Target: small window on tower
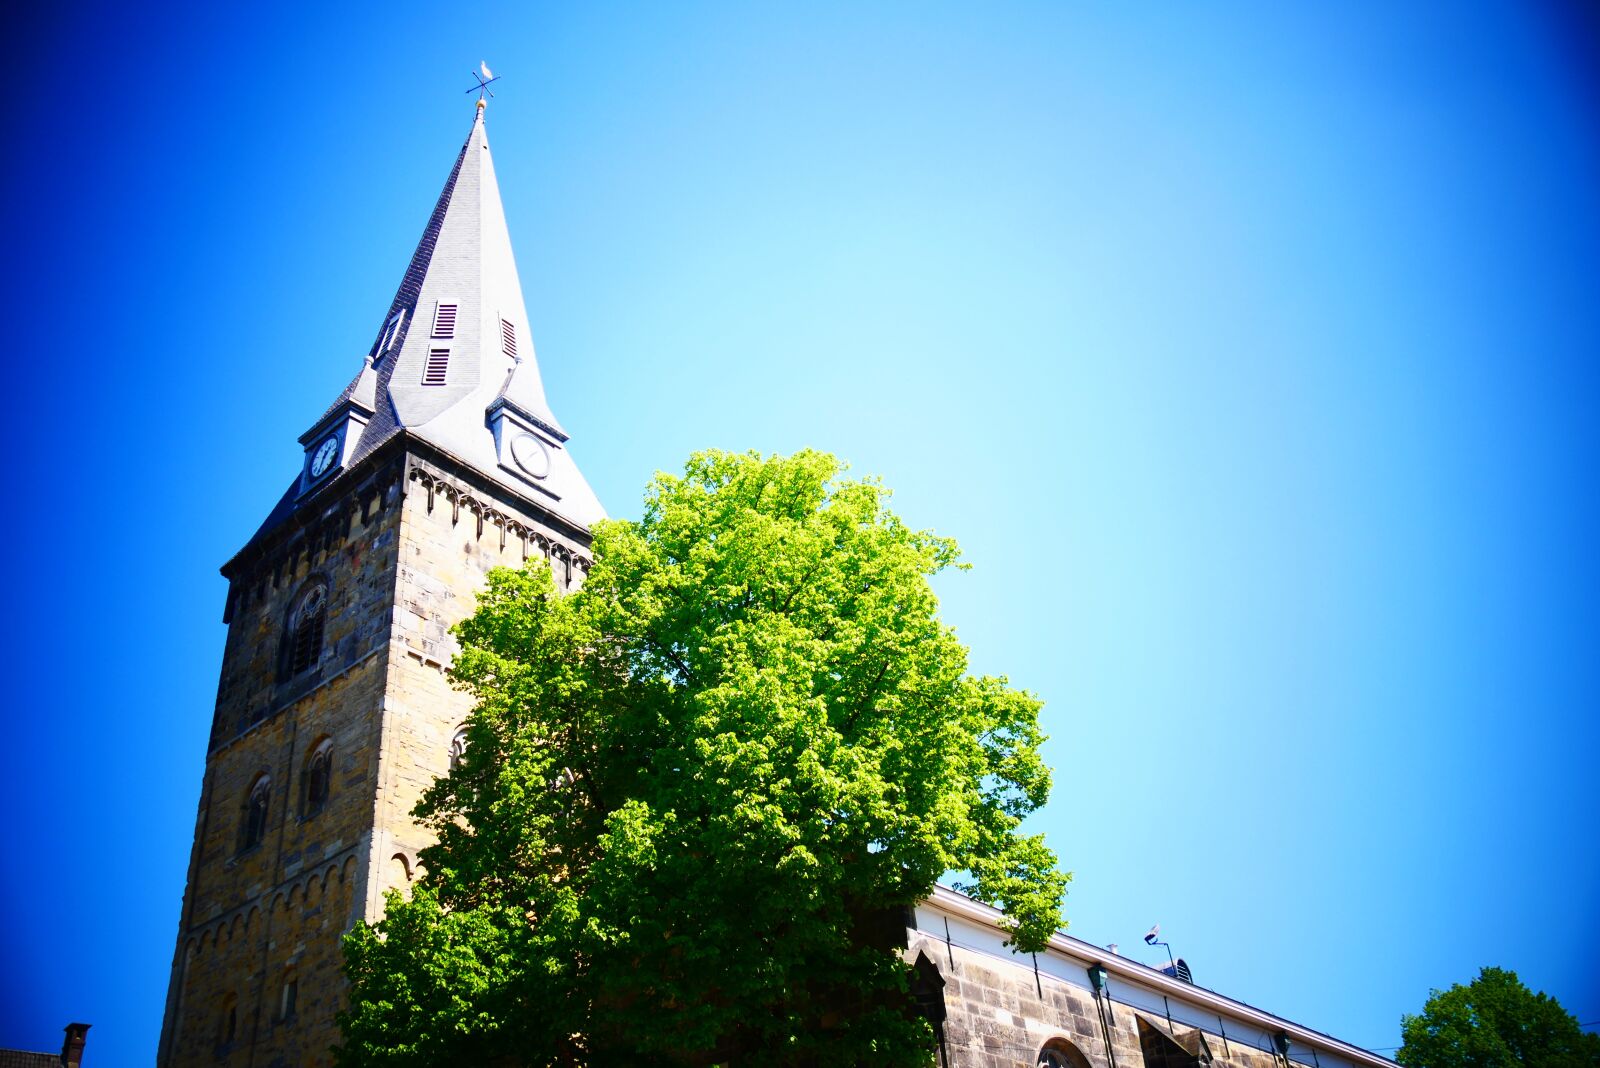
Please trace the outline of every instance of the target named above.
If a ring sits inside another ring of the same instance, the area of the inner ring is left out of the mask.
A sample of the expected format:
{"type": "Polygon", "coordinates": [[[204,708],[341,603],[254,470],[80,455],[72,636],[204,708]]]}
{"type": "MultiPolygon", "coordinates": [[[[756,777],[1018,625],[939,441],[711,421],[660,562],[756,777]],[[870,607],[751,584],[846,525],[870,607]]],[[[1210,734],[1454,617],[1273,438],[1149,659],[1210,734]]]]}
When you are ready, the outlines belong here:
{"type": "Polygon", "coordinates": [[[393,314],[385,325],[373,357],[374,363],[382,359],[395,345],[405,318],[405,309],[400,309],[393,314]]]}
{"type": "Polygon", "coordinates": [[[331,739],[324,739],[314,749],[307,763],[304,775],[305,802],[303,808],[303,817],[308,818],[320,812],[329,798],[331,785],[332,751],[331,739]]]}
{"type": "Polygon", "coordinates": [[[463,724],[455,733],[451,741],[448,753],[449,767],[452,771],[460,765],[464,756],[467,743],[467,729],[463,724]]]}
{"type": "Polygon", "coordinates": [[[431,349],[427,359],[422,382],[426,386],[441,386],[446,385],[449,360],[449,349],[431,349]]]}
{"type": "Polygon", "coordinates": [[[266,830],[271,788],[270,778],[266,775],[261,775],[256,780],[246,798],[243,822],[241,830],[241,852],[253,848],[262,842],[266,830]]]}
{"type": "Polygon", "coordinates": [[[432,334],[433,338],[449,339],[454,337],[457,311],[457,304],[436,304],[436,308],[432,334]]]}
{"type": "Polygon", "coordinates": [[[517,347],[515,325],[509,321],[502,319],[501,323],[504,354],[513,359],[517,360],[517,347]]]}
{"type": "Polygon", "coordinates": [[[286,975],[281,988],[278,1018],[280,1022],[293,1019],[296,1013],[298,986],[296,975],[291,969],[286,975]]]}
{"type": "Polygon", "coordinates": [[[229,994],[224,998],[218,1019],[217,1036],[216,1044],[220,1053],[230,1047],[234,1043],[237,1033],[237,999],[235,995],[229,994]]]}

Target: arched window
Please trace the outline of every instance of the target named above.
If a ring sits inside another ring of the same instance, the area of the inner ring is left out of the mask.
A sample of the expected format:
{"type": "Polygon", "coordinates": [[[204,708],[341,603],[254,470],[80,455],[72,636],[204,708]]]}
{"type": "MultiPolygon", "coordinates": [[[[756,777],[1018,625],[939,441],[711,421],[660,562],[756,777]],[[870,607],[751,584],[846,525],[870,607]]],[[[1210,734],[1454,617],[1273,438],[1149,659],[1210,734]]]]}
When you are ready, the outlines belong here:
{"type": "Polygon", "coordinates": [[[329,798],[331,787],[332,755],[332,739],[325,739],[316,745],[307,761],[303,775],[304,789],[303,815],[308,818],[321,811],[329,798]]]}
{"type": "Polygon", "coordinates": [[[944,1026],[947,1016],[944,994],[945,981],[936,964],[920,949],[913,965],[910,990],[916,1010],[929,1024],[933,1031],[939,1051],[938,1063],[944,1068],[948,1068],[949,1062],[944,1026]]]}
{"type": "Polygon", "coordinates": [[[1038,1068],[1090,1068],[1090,1063],[1081,1051],[1064,1039],[1056,1038],[1047,1042],[1039,1054],[1037,1062],[1038,1068]]]}
{"type": "Polygon", "coordinates": [[[464,756],[467,742],[467,728],[463,725],[455,733],[449,746],[449,767],[452,771],[459,766],[464,756]]]}
{"type": "Polygon", "coordinates": [[[266,829],[271,786],[270,778],[264,774],[257,778],[246,799],[241,839],[241,850],[248,850],[258,845],[263,840],[266,829]]]}
{"type": "Polygon", "coordinates": [[[295,1015],[298,989],[297,974],[292,968],[285,973],[280,992],[278,1018],[279,1022],[291,1020],[295,1015]]]}
{"type": "Polygon", "coordinates": [[[284,679],[293,678],[317,665],[322,654],[327,604],[327,586],[321,582],[314,582],[297,598],[289,614],[283,642],[282,669],[284,679]]]}
{"type": "Polygon", "coordinates": [[[224,1049],[232,1045],[237,1037],[237,1000],[235,995],[229,994],[224,998],[218,1020],[217,1039],[217,1047],[224,1049]]]}

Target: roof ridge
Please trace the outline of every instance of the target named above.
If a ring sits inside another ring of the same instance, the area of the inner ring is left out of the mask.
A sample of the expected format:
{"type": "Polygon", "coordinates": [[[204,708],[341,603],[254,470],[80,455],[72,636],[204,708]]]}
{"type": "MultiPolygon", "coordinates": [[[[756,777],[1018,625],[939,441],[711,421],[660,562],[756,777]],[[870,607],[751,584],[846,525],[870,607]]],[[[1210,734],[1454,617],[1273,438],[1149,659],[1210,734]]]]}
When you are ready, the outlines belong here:
{"type": "MultiPolygon", "coordinates": [[[[445,217],[448,211],[461,170],[474,136],[483,121],[483,112],[480,110],[451,170],[396,293],[380,325],[380,330],[368,354],[369,362],[378,356],[377,350],[389,321],[402,308],[413,307],[418,298],[436,247],[445,217]]],[[[398,346],[411,325],[409,321],[402,326],[401,336],[393,340],[398,346]]]]}

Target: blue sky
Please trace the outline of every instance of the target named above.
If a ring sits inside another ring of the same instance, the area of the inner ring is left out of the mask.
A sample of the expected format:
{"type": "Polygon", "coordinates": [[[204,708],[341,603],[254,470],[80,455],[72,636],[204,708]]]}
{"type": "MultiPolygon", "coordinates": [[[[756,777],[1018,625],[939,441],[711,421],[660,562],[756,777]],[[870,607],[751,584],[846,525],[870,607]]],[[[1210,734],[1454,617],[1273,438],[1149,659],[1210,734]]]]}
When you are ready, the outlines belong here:
{"type": "Polygon", "coordinates": [[[1594,21],[1561,6],[1351,4],[1320,12],[1275,5],[482,5],[39,6],[9,33],[5,114],[9,363],[8,693],[20,753],[0,792],[13,819],[0,867],[0,1045],[53,1050],[67,1021],[90,1021],[89,1064],[148,1063],[160,1025],[223,638],[221,563],[241,545],[299,467],[297,437],[359,366],[471,119],[468,72],[482,58],[503,75],[489,128],[547,390],[580,463],[613,515],[636,515],[644,482],[698,448],[829,449],[889,483],[908,521],[958,538],[974,570],[940,580],[945,611],[983,671],[1005,673],[1045,699],[1056,795],[1037,821],[1076,876],[1067,908],[1074,935],[1131,949],[1157,920],[1202,983],[1368,1048],[1397,1045],[1400,1015],[1488,963],[1514,969],[1587,1021],[1600,1021],[1589,921],[1600,899],[1594,782],[1600,593],[1596,507],[1600,124],[1594,21]]]}

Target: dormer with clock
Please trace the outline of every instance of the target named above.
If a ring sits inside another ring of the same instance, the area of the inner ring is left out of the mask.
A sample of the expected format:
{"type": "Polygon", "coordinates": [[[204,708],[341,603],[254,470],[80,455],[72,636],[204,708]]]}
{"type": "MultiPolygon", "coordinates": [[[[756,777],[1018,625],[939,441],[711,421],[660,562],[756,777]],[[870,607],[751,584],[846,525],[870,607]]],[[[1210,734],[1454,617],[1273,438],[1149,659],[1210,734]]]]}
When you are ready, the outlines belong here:
{"type": "Polygon", "coordinates": [[[376,374],[370,356],[361,372],[329,410],[299,440],[305,449],[305,457],[297,496],[303,496],[328,481],[348,463],[375,409],[376,374]]]}
{"type": "Polygon", "coordinates": [[[481,108],[358,374],[299,440],[303,450],[301,471],[268,526],[313,503],[397,435],[437,450],[495,484],[495,492],[523,496],[582,530],[605,514],[576,464],[566,432],[547,402],[485,130],[481,108]]]}

